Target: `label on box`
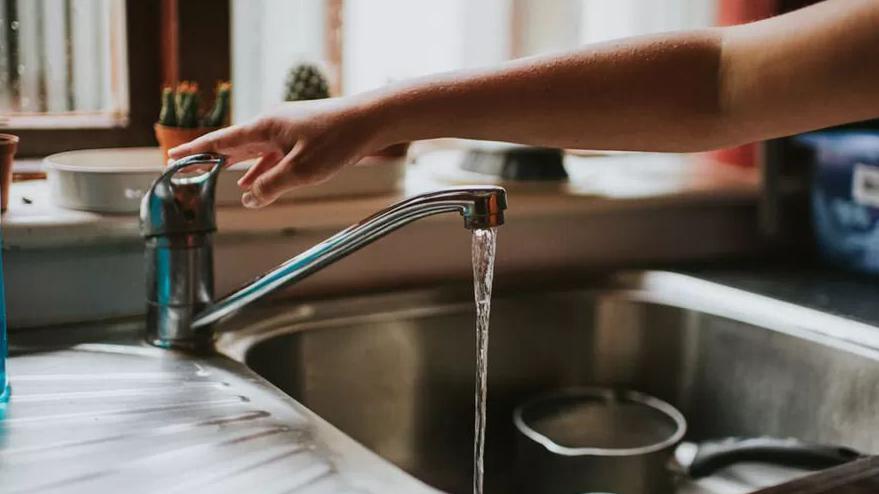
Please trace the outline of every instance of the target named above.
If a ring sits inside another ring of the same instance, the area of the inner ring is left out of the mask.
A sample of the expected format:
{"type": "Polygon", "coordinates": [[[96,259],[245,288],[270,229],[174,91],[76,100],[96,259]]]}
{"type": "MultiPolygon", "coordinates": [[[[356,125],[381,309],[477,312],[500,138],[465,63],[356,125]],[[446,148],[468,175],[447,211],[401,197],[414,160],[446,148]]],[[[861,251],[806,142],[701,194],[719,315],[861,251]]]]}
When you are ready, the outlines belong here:
{"type": "Polygon", "coordinates": [[[855,202],[862,205],[879,208],[879,167],[860,163],[854,165],[854,170],[852,182],[852,196],[855,202]]]}

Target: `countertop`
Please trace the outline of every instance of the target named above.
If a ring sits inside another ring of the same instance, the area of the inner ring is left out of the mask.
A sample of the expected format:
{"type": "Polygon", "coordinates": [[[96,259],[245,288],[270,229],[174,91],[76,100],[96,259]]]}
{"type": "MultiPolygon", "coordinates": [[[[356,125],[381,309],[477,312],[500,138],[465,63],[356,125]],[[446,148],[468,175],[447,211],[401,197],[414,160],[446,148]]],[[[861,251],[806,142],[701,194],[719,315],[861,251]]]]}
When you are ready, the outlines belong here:
{"type": "Polygon", "coordinates": [[[196,357],[150,347],[139,341],[143,330],[138,323],[71,327],[66,332],[48,331],[15,336],[8,367],[12,380],[12,399],[0,410],[0,489],[3,493],[60,492],[100,492],[153,493],[192,492],[405,493],[435,492],[343,435],[239,363],[221,356],[196,357]]]}
{"type": "MultiPolygon", "coordinates": [[[[565,163],[571,177],[568,182],[545,184],[500,183],[508,188],[514,201],[512,205],[520,217],[542,217],[584,213],[673,203],[755,200],[758,193],[758,174],[753,170],[720,164],[692,155],[643,153],[627,153],[607,156],[568,156],[565,163]]],[[[298,200],[294,198],[281,201],[257,213],[238,206],[218,207],[219,236],[226,237],[278,236],[279,232],[338,229],[345,227],[405,197],[478,180],[472,175],[463,174],[456,168],[463,155],[461,150],[442,150],[422,154],[408,170],[399,190],[391,194],[298,200]]],[[[52,203],[50,189],[45,179],[13,183],[10,192],[10,208],[2,217],[4,249],[54,248],[141,243],[137,214],[105,214],[61,208],[52,203]]],[[[458,218],[442,217],[434,221],[458,223],[458,218]]],[[[493,178],[482,178],[482,183],[496,183],[493,178]]]]}
{"type": "Polygon", "coordinates": [[[814,261],[805,260],[795,265],[782,259],[775,263],[747,264],[734,267],[714,268],[689,271],[694,275],[707,280],[804,307],[879,327],[879,276],[851,272],[822,265],[814,261]]]}

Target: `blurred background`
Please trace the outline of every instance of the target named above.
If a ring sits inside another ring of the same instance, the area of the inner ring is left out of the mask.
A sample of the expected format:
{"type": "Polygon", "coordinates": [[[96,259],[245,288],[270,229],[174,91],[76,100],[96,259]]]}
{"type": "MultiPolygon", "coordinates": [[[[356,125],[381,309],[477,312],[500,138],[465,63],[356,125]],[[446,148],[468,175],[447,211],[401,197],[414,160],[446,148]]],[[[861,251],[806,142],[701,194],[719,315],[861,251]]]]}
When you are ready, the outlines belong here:
{"type": "Polygon", "coordinates": [[[291,68],[304,62],[317,64],[327,73],[333,95],[356,93],[398,80],[435,72],[499,63],[508,59],[561,50],[619,37],[750,21],[802,6],[808,0],[511,0],[201,0],[0,0],[0,125],[23,133],[21,155],[45,154],[70,147],[74,140],[82,146],[145,145],[153,143],[149,126],[156,120],[161,86],[191,79],[210,89],[218,80],[233,80],[232,121],[242,121],[284,100],[284,83],[291,68]],[[85,135],[71,131],[78,129],[105,129],[85,135]]]}
{"type": "MultiPolygon", "coordinates": [[[[43,177],[42,163],[21,158],[37,158],[74,149],[156,146],[157,132],[154,128],[162,105],[161,90],[187,80],[197,83],[202,90],[201,113],[207,113],[217,81],[232,81],[230,123],[245,121],[287,99],[290,81],[303,64],[316,67],[326,76],[330,96],[366,91],[395,81],[431,73],[494,64],[516,58],[570,49],[615,38],[661,32],[749,22],[795,10],[817,0],[225,0],[0,0],[0,129],[20,136],[16,177],[43,177]]],[[[790,139],[781,139],[712,152],[710,160],[761,170],[763,188],[761,209],[763,229],[773,237],[809,235],[808,193],[812,174],[790,139]]],[[[847,127],[879,129],[876,121],[847,127]]],[[[409,157],[415,158],[425,146],[415,146],[409,157]]]]}

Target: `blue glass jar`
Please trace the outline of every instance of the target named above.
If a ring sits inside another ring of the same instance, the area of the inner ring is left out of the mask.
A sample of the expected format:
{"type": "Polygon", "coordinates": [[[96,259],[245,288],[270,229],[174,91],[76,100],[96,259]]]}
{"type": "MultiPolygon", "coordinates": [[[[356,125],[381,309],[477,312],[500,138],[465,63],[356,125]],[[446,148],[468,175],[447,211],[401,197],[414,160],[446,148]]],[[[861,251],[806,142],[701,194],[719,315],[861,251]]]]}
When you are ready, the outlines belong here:
{"type": "MultiPolygon", "coordinates": [[[[2,265],[2,254],[0,254],[0,402],[5,401],[8,397],[9,393],[8,382],[6,372],[7,342],[6,339],[6,317],[4,281],[2,265]]],[[[2,236],[0,236],[0,253],[2,253],[2,236]]]]}

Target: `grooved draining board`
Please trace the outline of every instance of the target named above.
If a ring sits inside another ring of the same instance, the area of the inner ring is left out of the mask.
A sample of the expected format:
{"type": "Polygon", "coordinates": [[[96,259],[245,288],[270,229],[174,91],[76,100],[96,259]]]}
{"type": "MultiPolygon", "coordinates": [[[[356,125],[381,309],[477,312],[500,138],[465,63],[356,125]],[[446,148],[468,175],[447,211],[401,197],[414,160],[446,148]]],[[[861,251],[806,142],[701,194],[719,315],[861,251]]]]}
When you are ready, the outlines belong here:
{"type": "Polygon", "coordinates": [[[307,493],[410,492],[424,488],[351,441],[339,441],[319,419],[239,364],[218,356],[203,358],[183,355],[138,344],[128,345],[91,343],[60,349],[15,350],[8,364],[13,393],[0,422],[0,491],[7,493],[53,492],[163,492],[284,492],[307,493]]]}

